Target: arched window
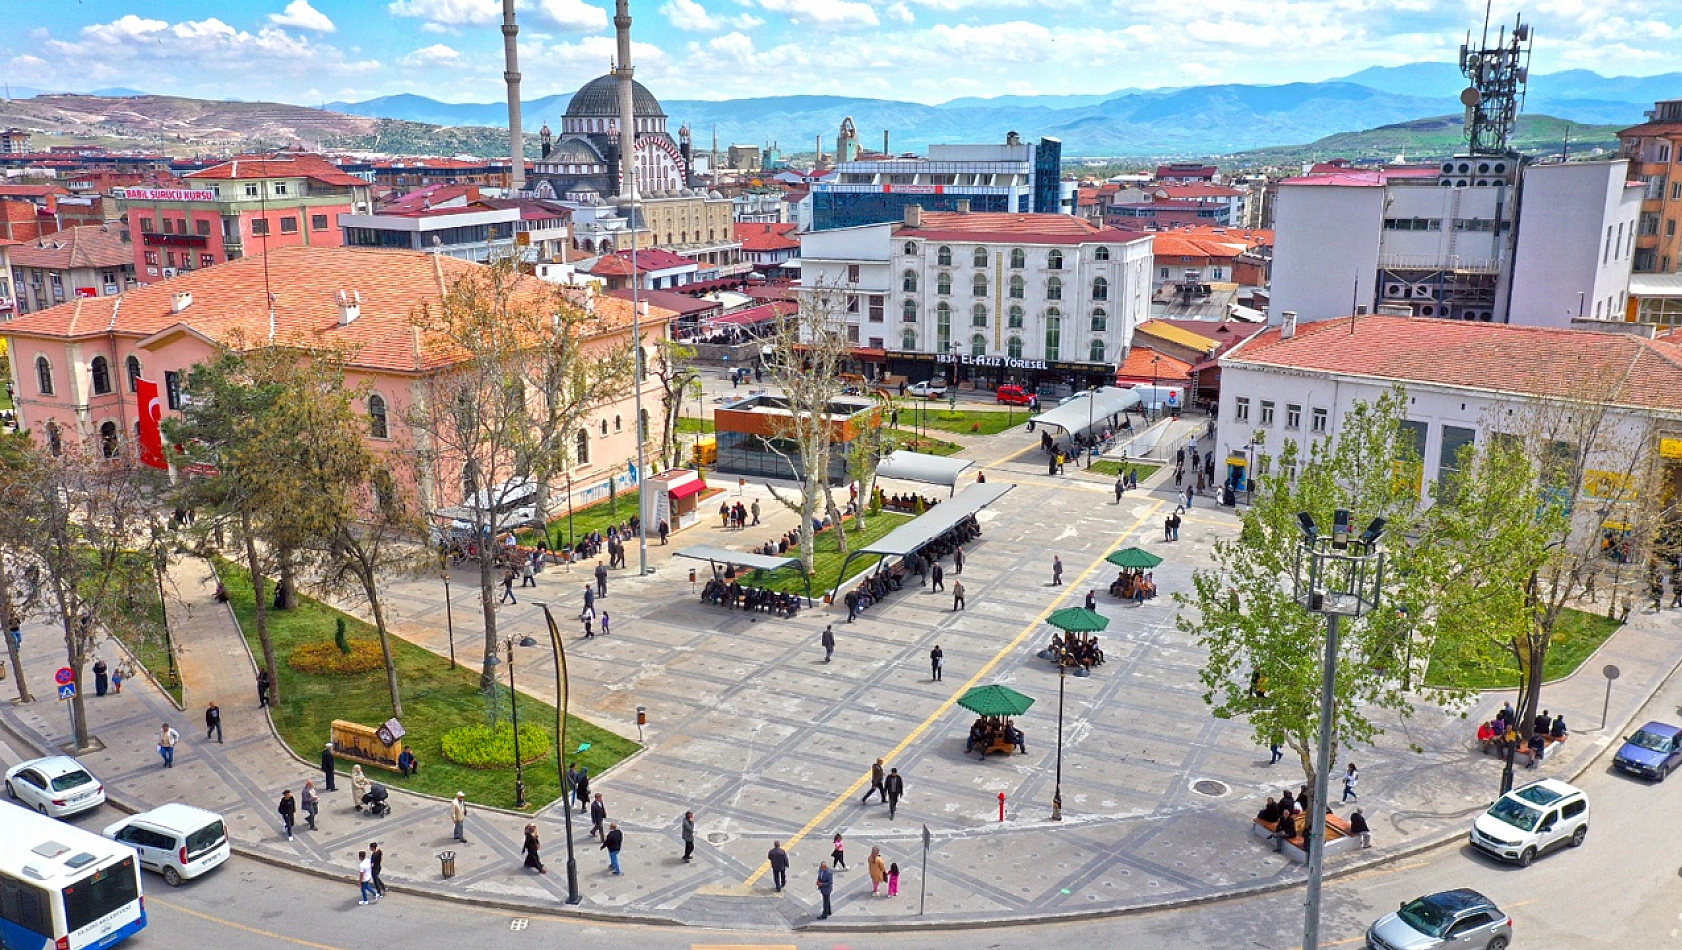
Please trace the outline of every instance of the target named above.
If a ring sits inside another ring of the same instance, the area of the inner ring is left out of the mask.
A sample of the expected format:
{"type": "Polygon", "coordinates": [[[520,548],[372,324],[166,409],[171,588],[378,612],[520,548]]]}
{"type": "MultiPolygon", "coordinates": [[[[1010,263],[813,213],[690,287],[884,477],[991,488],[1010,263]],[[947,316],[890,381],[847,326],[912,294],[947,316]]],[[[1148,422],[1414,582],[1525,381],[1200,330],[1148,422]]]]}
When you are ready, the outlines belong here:
{"type": "Polygon", "coordinates": [[[614,418],[614,431],[617,432],[622,431],[622,421],[621,416],[617,415],[614,418]]]}
{"type": "Polygon", "coordinates": [[[908,328],[903,331],[902,338],[902,349],[909,350],[915,350],[917,346],[917,338],[915,329],[908,328]]]}
{"type": "Polygon", "coordinates": [[[988,266],[988,253],[986,247],[975,247],[972,258],[974,266],[979,268],[988,266]]]}
{"type": "Polygon", "coordinates": [[[1105,344],[1103,340],[1099,339],[1094,339],[1090,341],[1089,350],[1089,362],[1102,363],[1105,361],[1105,344]]]}
{"type": "Polygon", "coordinates": [[[1026,258],[1025,251],[1021,248],[1013,248],[1010,253],[1010,267],[1013,269],[1021,269],[1025,267],[1025,262],[1026,258]]]}
{"type": "Polygon", "coordinates": [[[1023,355],[1023,343],[1020,337],[1012,335],[1007,342],[1007,356],[1011,359],[1021,359],[1023,355]]]}
{"type": "Polygon", "coordinates": [[[1010,278],[1008,294],[1011,299],[1025,299],[1025,280],[1019,275],[1014,275],[1010,278]]]}
{"type": "Polygon", "coordinates": [[[580,428],[575,435],[575,463],[581,465],[587,465],[590,461],[590,447],[588,430],[580,428]]]}
{"type": "Polygon", "coordinates": [[[943,246],[938,248],[937,253],[937,264],[941,266],[950,266],[952,261],[952,255],[950,247],[943,246]]]}
{"type": "Polygon", "coordinates": [[[126,360],[126,369],[128,380],[128,386],[131,393],[137,392],[138,382],[141,378],[142,374],[141,364],[136,356],[130,355],[126,360]]]}
{"type": "Polygon", "coordinates": [[[949,273],[942,272],[937,275],[937,282],[936,293],[942,295],[949,295],[951,292],[951,277],[949,273]]]}
{"type": "Polygon", "coordinates": [[[99,431],[101,451],[104,458],[111,459],[117,456],[119,448],[119,434],[117,424],[112,421],[106,421],[100,427],[99,431]]]}
{"type": "Polygon", "coordinates": [[[646,408],[641,410],[639,436],[642,441],[646,442],[648,438],[649,426],[649,413],[646,408]]]}
{"type": "Polygon", "coordinates": [[[1060,360],[1061,315],[1054,307],[1047,312],[1046,321],[1044,358],[1051,361],[1060,360]]]}
{"type": "Polygon", "coordinates": [[[903,248],[903,253],[908,256],[915,256],[917,249],[917,245],[913,242],[906,242],[903,248]]]}
{"type": "Polygon", "coordinates": [[[1095,261],[1110,261],[1110,248],[1103,246],[1095,248],[1094,255],[1095,261]]]}
{"type": "Polygon", "coordinates": [[[943,353],[949,350],[952,313],[950,307],[943,302],[937,306],[936,315],[937,349],[943,353]]]}
{"type": "Polygon", "coordinates": [[[1090,326],[1091,332],[1098,333],[1107,332],[1107,312],[1101,308],[1093,310],[1091,317],[1091,322],[1090,326]]]}
{"type": "Polygon", "coordinates": [[[988,312],[986,306],[978,303],[973,306],[972,311],[972,326],[977,327],[985,327],[988,323],[988,312]]]}
{"type": "Polygon", "coordinates": [[[602,436],[606,436],[608,433],[608,423],[606,419],[600,421],[600,427],[602,436]]]}
{"type": "Polygon", "coordinates": [[[1024,310],[1019,306],[1013,306],[1009,308],[1008,317],[1008,327],[1012,329],[1021,329],[1024,325],[1024,310]]]}
{"type": "Polygon", "coordinates": [[[988,292],[988,281],[986,275],[981,273],[976,273],[973,279],[973,296],[978,297],[986,297],[988,292]]]}
{"type": "Polygon", "coordinates": [[[902,310],[903,322],[910,323],[915,323],[917,319],[917,305],[915,300],[908,298],[902,302],[902,310]]]}
{"type": "Polygon", "coordinates": [[[1103,301],[1108,299],[1108,281],[1103,277],[1097,277],[1093,279],[1092,288],[1092,299],[1096,301],[1103,301]]]}
{"type": "Polygon", "coordinates": [[[976,334],[972,336],[971,345],[971,355],[977,357],[981,357],[986,355],[987,342],[985,336],[981,334],[976,334]]]}
{"type": "Polygon", "coordinates": [[[389,439],[389,427],[387,403],[381,394],[374,393],[369,397],[368,408],[370,419],[370,435],[376,439],[389,439]]]}
{"type": "Polygon", "coordinates": [[[1046,292],[1046,299],[1051,300],[1062,300],[1062,283],[1060,278],[1052,277],[1047,279],[1046,292]]]}
{"type": "Polygon", "coordinates": [[[915,270],[907,269],[902,276],[902,288],[903,292],[911,293],[917,290],[918,279],[915,270]]]}
{"type": "Polygon", "coordinates": [[[35,362],[39,394],[49,396],[54,394],[54,385],[51,365],[46,356],[38,356],[35,362]]]}
{"type": "Polygon", "coordinates": [[[90,363],[90,373],[93,392],[97,395],[109,394],[112,390],[112,384],[109,363],[104,356],[95,356],[90,363]]]}
{"type": "Polygon", "coordinates": [[[1063,253],[1059,250],[1053,250],[1049,252],[1047,260],[1047,268],[1053,270],[1060,270],[1063,266],[1063,253]]]}

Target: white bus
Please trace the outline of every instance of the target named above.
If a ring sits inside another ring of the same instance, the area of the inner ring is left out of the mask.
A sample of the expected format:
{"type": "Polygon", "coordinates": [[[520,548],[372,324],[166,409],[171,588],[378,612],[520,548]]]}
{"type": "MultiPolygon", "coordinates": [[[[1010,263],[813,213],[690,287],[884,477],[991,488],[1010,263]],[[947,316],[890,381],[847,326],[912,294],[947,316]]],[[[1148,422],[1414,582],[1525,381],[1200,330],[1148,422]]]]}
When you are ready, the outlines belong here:
{"type": "Polygon", "coordinates": [[[133,848],[11,804],[0,802],[0,946],[8,950],[100,950],[117,944],[145,928],[146,920],[140,882],[140,866],[133,848]]]}

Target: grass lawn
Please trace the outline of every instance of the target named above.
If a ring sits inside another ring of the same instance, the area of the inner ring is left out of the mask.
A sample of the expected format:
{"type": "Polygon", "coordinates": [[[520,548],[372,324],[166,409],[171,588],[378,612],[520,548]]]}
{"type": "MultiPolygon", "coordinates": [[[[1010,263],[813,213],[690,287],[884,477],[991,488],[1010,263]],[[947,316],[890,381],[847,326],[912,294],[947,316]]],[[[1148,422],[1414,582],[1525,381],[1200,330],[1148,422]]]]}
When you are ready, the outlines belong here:
{"type": "Polygon", "coordinates": [[[676,420],[676,433],[683,434],[714,433],[716,424],[710,419],[700,419],[688,417],[681,417],[676,420]]]}
{"type": "MultiPolygon", "coordinates": [[[[166,608],[160,599],[149,556],[139,552],[127,552],[116,569],[121,573],[116,596],[126,598],[110,633],[179,705],[183,698],[179,676],[171,661],[166,622],[166,608]]],[[[114,666],[117,657],[105,655],[107,663],[114,666]]]]}
{"type": "Polygon", "coordinates": [[[996,434],[1026,423],[1030,414],[1025,407],[1001,407],[997,410],[985,409],[949,409],[946,403],[938,400],[929,401],[925,404],[917,399],[899,404],[899,420],[902,428],[916,430],[919,426],[959,434],[996,434]]]}
{"type": "Polygon", "coordinates": [[[1100,459],[1094,463],[1089,470],[1098,473],[1111,477],[1121,474],[1125,470],[1132,470],[1135,474],[1136,479],[1141,483],[1159,470],[1162,466],[1148,463],[1124,462],[1114,460],[1100,459]]]}
{"type": "MultiPolygon", "coordinates": [[[[836,585],[844,558],[837,550],[835,532],[827,531],[816,538],[811,581],[814,600],[836,585]]],[[[848,531],[848,542],[852,551],[884,536],[912,519],[911,515],[885,511],[867,516],[865,529],[861,532],[848,531]]],[[[785,568],[770,572],[753,571],[742,581],[745,585],[772,589],[792,593],[806,593],[798,568],[785,568]]],[[[873,566],[880,558],[876,554],[856,556],[848,569],[856,573],[873,566]]]]}
{"type": "MultiPolygon", "coordinates": [[[[1544,667],[1544,682],[1557,680],[1574,672],[1621,624],[1600,614],[1567,609],[1563,613],[1550,644],[1544,667]]],[[[1516,689],[1519,685],[1519,675],[1515,660],[1493,670],[1484,669],[1449,652],[1445,644],[1439,643],[1430,660],[1426,681],[1432,685],[1477,689],[1516,689]]]]}
{"type": "Polygon", "coordinates": [[[939,456],[949,456],[957,453],[962,447],[955,443],[926,436],[919,437],[914,430],[903,428],[882,430],[885,450],[901,449],[939,456]]]}
{"type": "MultiPolygon", "coordinates": [[[[392,640],[404,706],[405,742],[419,757],[422,769],[409,779],[380,769],[368,770],[371,778],[389,785],[447,798],[463,790],[471,802],[512,809],[514,802],[513,769],[473,769],[447,761],[441,755],[441,736],[452,728],[486,722],[485,698],[478,688],[478,668],[465,666],[452,671],[447,660],[394,636],[392,640]]],[[[294,647],[333,639],[336,617],[345,617],[350,639],[378,640],[372,626],[302,595],[297,610],[267,613],[270,631],[276,649],[281,700],[271,712],[283,740],[306,761],[315,762],[336,718],[376,727],[392,716],[383,668],[348,676],[313,675],[293,670],[286,659],[294,647]]],[[[584,764],[593,776],[638,750],[637,743],[572,717],[567,726],[568,759],[584,764]],[[580,756],[569,754],[585,741],[592,747],[580,756]]],[[[261,657],[261,646],[256,633],[249,574],[225,559],[216,564],[254,655],[261,657]]],[[[550,751],[524,769],[528,800],[534,808],[549,804],[561,793],[550,738],[550,751]]],[[[552,729],[555,707],[523,694],[518,698],[522,727],[531,722],[552,729]]],[[[509,692],[499,686],[498,701],[506,717],[509,692]]]]}

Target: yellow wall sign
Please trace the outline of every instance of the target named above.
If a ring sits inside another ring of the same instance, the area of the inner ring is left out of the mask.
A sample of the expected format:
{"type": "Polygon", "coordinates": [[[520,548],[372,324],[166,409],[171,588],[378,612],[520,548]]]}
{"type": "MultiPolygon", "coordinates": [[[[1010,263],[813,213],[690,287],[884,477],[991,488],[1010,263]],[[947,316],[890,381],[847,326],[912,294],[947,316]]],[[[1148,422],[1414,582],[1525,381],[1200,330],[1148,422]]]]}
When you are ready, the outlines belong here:
{"type": "Polygon", "coordinates": [[[1598,470],[1587,470],[1584,475],[1582,493],[1586,497],[1605,500],[1632,500],[1639,495],[1630,476],[1621,473],[1598,470]]]}
{"type": "Polygon", "coordinates": [[[1660,439],[1660,454],[1662,458],[1677,459],[1682,459],[1682,438],[1667,438],[1660,439]]]}

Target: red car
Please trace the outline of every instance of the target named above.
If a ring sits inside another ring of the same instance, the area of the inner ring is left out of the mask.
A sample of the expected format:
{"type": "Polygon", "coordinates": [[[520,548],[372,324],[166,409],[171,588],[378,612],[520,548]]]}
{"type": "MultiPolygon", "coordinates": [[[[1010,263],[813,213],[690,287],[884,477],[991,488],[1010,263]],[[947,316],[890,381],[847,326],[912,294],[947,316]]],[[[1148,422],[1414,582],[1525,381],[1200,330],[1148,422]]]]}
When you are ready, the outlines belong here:
{"type": "Polygon", "coordinates": [[[1026,406],[1030,404],[1032,396],[1024,387],[1017,385],[1001,385],[996,391],[997,402],[1001,404],[1020,405],[1026,406]]]}

